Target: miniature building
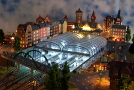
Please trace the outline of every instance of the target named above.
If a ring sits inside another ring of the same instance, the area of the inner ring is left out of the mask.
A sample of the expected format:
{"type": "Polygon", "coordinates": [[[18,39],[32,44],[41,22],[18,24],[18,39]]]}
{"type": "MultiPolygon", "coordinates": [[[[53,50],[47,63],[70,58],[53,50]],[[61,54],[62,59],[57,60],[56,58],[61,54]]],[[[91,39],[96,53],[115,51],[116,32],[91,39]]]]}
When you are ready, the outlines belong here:
{"type": "Polygon", "coordinates": [[[93,31],[99,28],[97,26],[99,25],[95,22],[96,18],[94,10],[91,17],[91,22],[89,22],[89,15],[87,16],[87,20],[83,27],[82,26],[83,30],[91,31],[93,31]]]}
{"type": "Polygon", "coordinates": [[[121,12],[121,10],[118,10],[118,12],[117,16],[114,20],[114,24],[118,25],[122,25],[122,17],[120,16],[121,12]]]}
{"type": "Polygon", "coordinates": [[[122,25],[122,17],[120,16],[121,10],[118,10],[118,13],[115,19],[113,16],[109,16],[105,17],[103,22],[103,26],[105,33],[106,31],[110,31],[110,30],[113,24],[114,25],[122,25]]]}
{"type": "Polygon", "coordinates": [[[17,35],[20,39],[21,38],[20,44],[22,48],[25,48],[33,45],[34,43],[35,45],[35,41],[37,44],[40,40],[39,36],[40,38],[40,32],[39,34],[40,30],[37,24],[31,24],[25,23],[27,24],[20,24],[17,29],[16,32],[16,37],[17,35]]]}
{"type": "Polygon", "coordinates": [[[110,35],[109,39],[113,41],[117,41],[120,42],[118,41],[123,42],[125,41],[126,34],[126,30],[128,28],[124,25],[112,25],[112,27],[110,31],[110,35]]]}
{"type": "Polygon", "coordinates": [[[44,22],[51,22],[51,18],[47,16],[44,18],[44,22]]]}
{"type": "MultiPolygon", "coordinates": [[[[83,13],[80,8],[76,11],[76,21],[74,22],[68,22],[68,19],[66,15],[64,16],[64,20],[67,21],[68,24],[67,27],[68,32],[76,32],[75,28],[78,27],[83,29],[81,30],[86,32],[87,31],[93,31],[97,29],[102,29],[101,25],[96,22],[95,23],[96,18],[94,10],[91,16],[91,21],[89,21],[89,14],[87,17],[87,21],[83,23],[82,19],[82,15],[83,13]]],[[[92,34],[94,34],[93,32],[92,34]]]]}
{"type": "Polygon", "coordinates": [[[108,16],[104,18],[103,24],[103,28],[105,32],[108,31],[110,31],[111,27],[112,26],[114,22],[112,21],[114,21],[114,17],[112,16],[108,16]]]}
{"type": "Polygon", "coordinates": [[[43,23],[44,22],[44,18],[43,18],[39,15],[40,16],[36,19],[36,23],[43,23]]]}
{"type": "Polygon", "coordinates": [[[20,39],[21,38],[20,44],[22,48],[24,48],[32,46],[40,42],[41,41],[43,41],[48,38],[59,35],[59,34],[67,32],[67,22],[65,21],[57,21],[53,22],[39,23],[38,24],[32,23],[20,24],[17,29],[16,33],[16,37],[17,35],[20,39]]]}
{"type": "Polygon", "coordinates": [[[133,82],[134,80],[134,63],[121,62],[117,61],[113,61],[108,63],[110,69],[109,70],[110,84],[110,88],[113,89],[117,89],[118,80],[123,76],[126,77],[131,77],[133,82]]]}
{"type": "Polygon", "coordinates": [[[82,26],[82,15],[83,13],[80,9],[80,7],[76,12],[76,24],[77,22],[78,26],[82,26]]]}
{"type": "Polygon", "coordinates": [[[90,25],[91,30],[93,30],[97,29],[97,23],[95,22],[96,18],[94,10],[91,17],[91,22],[89,22],[89,27],[90,25]]]}
{"type": "Polygon", "coordinates": [[[65,14],[64,19],[64,21],[68,22],[68,18],[65,14]]]}
{"type": "Polygon", "coordinates": [[[43,18],[39,15],[40,16],[36,19],[36,23],[40,23],[51,22],[52,21],[50,17],[46,16],[47,17],[43,18]]]}

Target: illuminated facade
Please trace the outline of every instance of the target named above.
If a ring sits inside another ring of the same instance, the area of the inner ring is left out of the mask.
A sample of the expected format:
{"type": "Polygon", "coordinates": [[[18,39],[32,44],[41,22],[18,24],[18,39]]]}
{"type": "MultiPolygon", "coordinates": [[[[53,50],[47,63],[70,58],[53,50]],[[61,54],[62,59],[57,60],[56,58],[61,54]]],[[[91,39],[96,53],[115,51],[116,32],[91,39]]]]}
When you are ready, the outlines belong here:
{"type": "Polygon", "coordinates": [[[76,12],[76,24],[77,22],[78,26],[82,26],[82,15],[83,13],[80,9],[80,7],[76,12]]]}
{"type": "Polygon", "coordinates": [[[113,41],[119,41],[124,42],[125,40],[126,35],[126,31],[127,27],[124,25],[113,25],[110,31],[110,35],[109,39],[113,41]]]}
{"type": "Polygon", "coordinates": [[[36,44],[40,42],[40,37],[41,39],[40,35],[41,37],[40,28],[36,25],[31,25],[32,27],[32,35],[33,37],[31,43],[32,41],[32,45],[31,46],[36,44]]]}
{"type": "MultiPolygon", "coordinates": [[[[85,69],[94,62],[101,56],[102,56],[107,49],[107,40],[105,38],[98,35],[90,35],[86,36],[86,37],[81,34],[79,34],[71,32],[68,32],[63,34],[44,40],[46,41],[42,42],[41,42],[37,44],[33,47],[35,51],[36,50],[42,52],[43,56],[44,54],[48,60],[47,63],[45,63],[45,59],[42,58],[44,57],[36,57],[34,56],[38,61],[39,62],[46,64],[50,65],[50,66],[54,64],[54,63],[58,63],[59,65],[60,70],[66,61],[67,61],[70,67],[70,71],[76,70],[81,71],[79,70],[85,69]]],[[[31,49],[32,51],[32,46],[31,49]]],[[[32,54],[31,56],[33,56],[32,54]]]]}
{"type": "Polygon", "coordinates": [[[22,48],[30,47],[31,46],[35,44],[39,43],[40,39],[40,30],[38,25],[37,24],[33,24],[28,23],[24,24],[20,24],[17,29],[16,32],[16,36],[17,36],[21,39],[20,44],[22,48]]]}
{"type": "Polygon", "coordinates": [[[87,21],[82,28],[84,30],[91,31],[90,27],[88,23],[88,21],[87,21]]]}
{"type": "Polygon", "coordinates": [[[104,18],[103,25],[104,32],[110,32],[110,30],[112,27],[112,25],[122,25],[122,19],[121,14],[121,10],[118,10],[118,13],[116,17],[115,18],[112,16],[108,16],[104,18]]]}
{"type": "Polygon", "coordinates": [[[103,28],[104,32],[108,32],[107,31],[109,32],[111,28],[114,23],[114,17],[110,16],[108,16],[104,18],[103,24],[103,28]]]}

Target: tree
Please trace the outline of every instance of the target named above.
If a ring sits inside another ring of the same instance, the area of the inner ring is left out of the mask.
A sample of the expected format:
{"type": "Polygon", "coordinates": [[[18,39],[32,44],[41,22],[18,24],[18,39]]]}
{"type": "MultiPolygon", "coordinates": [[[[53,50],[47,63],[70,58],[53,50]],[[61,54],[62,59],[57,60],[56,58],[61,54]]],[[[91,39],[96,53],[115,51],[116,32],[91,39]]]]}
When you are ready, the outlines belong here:
{"type": "Polygon", "coordinates": [[[71,78],[69,66],[67,63],[68,62],[65,62],[62,72],[63,77],[62,77],[61,81],[62,79],[62,84],[61,82],[62,86],[62,89],[60,90],[68,90],[69,88],[69,82],[71,78]]]}
{"type": "Polygon", "coordinates": [[[21,39],[19,37],[15,37],[15,42],[13,43],[13,47],[15,51],[17,51],[21,49],[20,44],[21,39]]]}
{"type": "Polygon", "coordinates": [[[128,42],[131,38],[131,31],[129,27],[130,26],[127,26],[126,37],[126,41],[128,42]]]}
{"type": "Polygon", "coordinates": [[[132,42],[133,42],[130,47],[129,50],[130,53],[133,54],[134,54],[134,36],[133,34],[132,42]]]}
{"type": "Polygon", "coordinates": [[[49,73],[46,75],[45,80],[45,84],[46,90],[68,90],[69,88],[69,82],[71,78],[69,66],[68,67],[67,63],[66,61],[63,67],[63,70],[60,71],[58,67],[58,64],[54,64],[51,69],[49,73]]]}
{"type": "Polygon", "coordinates": [[[134,33],[133,35],[132,41],[134,44],[134,33]]]}
{"type": "Polygon", "coordinates": [[[58,64],[54,64],[56,65],[53,65],[49,73],[48,74],[47,76],[46,74],[45,80],[45,84],[46,90],[60,90],[61,88],[61,84],[60,80],[61,82],[61,77],[60,72],[58,68],[58,64]]]}
{"type": "Polygon", "coordinates": [[[75,23],[75,27],[78,27],[79,26],[78,23],[75,23]]]}
{"type": "Polygon", "coordinates": [[[5,39],[3,30],[1,28],[0,31],[0,44],[3,44],[4,39],[5,39]]]}
{"type": "Polygon", "coordinates": [[[132,79],[129,77],[121,77],[118,81],[118,85],[117,85],[119,89],[120,90],[124,90],[129,88],[132,84],[132,79]]]}
{"type": "Polygon", "coordinates": [[[129,49],[129,52],[132,54],[134,54],[134,43],[132,43],[129,49]]]}

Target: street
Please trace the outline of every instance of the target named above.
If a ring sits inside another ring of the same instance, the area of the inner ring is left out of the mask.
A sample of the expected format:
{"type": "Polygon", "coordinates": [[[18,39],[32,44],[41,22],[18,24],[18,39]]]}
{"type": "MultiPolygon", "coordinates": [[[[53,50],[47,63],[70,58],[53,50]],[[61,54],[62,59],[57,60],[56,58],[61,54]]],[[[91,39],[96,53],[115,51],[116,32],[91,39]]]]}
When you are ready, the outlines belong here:
{"type": "Polygon", "coordinates": [[[13,52],[12,44],[3,44],[5,45],[1,45],[0,48],[0,54],[4,53],[2,52],[5,51],[6,51],[10,53],[13,52]]]}
{"type": "Polygon", "coordinates": [[[104,72],[99,72],[91,74],[87,74],[75,75],[73,73],[71,81],[76,84],[76,85],[79,89],[80,90],[95,90],[94,85],[95,80],[96,80],[101,77],[102,79],[104,77],[108,77],[109,71],[104,71],[104,72]],[[100,73],[101,73],[103,74],[101,75],[100,73]]]}

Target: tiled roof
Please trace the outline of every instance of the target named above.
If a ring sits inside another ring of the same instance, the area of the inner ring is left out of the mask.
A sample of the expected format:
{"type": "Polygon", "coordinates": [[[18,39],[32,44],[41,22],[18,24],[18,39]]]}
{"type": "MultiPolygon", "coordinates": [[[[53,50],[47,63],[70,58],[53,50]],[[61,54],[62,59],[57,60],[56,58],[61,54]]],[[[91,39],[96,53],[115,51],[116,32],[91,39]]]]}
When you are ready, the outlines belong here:
{"type": "Polygon", "coordinates": [[[75,12],[78,13],[83,13],[80,9],[80,8],[75,12]]]}
{"type": "Polygon", "coordinates": [[[39,28],[40,27],[36,24],[32,24],[32,26],[31,24],[33,32],[34,30],[38,30],[39,28]]]}
{"type": "Polygon", "coordinates": [[[128,67],[129,66],[124,67],[120,72],[126,74],[131,74],[132,73],[128,67]]]}
{"type": "Polygon", "coordinates": [[[112,25],[112,28],[122,29],[126,29],[127,26],[125,25],[112,25]]]}
{"type": "Polygon", "coordinates": [[[42,23],[38,23],[38,24],[41,28],[44,27],[50,27],[56,25],[65,23],[64,22],[64,20],[61,20],[57,21],[50,22],[42,23]]]}
{"type": "MultiPolygon", "coordinates": [[[[121,75],[121,73],[130,75],[132,78],[134,75],[134,68],[132,68],[132,65],[134,65],[134,63],[130,63],[117,61],[112,61],[107,64],[110,66],[110,70],[109,71],[110,75],[108,76],[111,76],[114,72],[118,72],[118,76],[119,78],[120,76],[119,75],[121,75]]],[[[112,75],[112,77],[113,77],[113,76],[112,75]]],[[[115,77],[116,77],[116,76],[115,75],[115,77]]],[[[134,81],[134,78],[133,79],[134,81]]]]}
{"type": "Polygon", "coordinates": [[[68,19],[68,18],[65,14],[64,19],[68,19]]]}
{"type": "Polygon", "coordinates": [[[28,25],[26,24],[20,24],[19,23],[18,28],[21,27],[22,27],[25,32],[26,32],[26,29],[28,25]]]}

